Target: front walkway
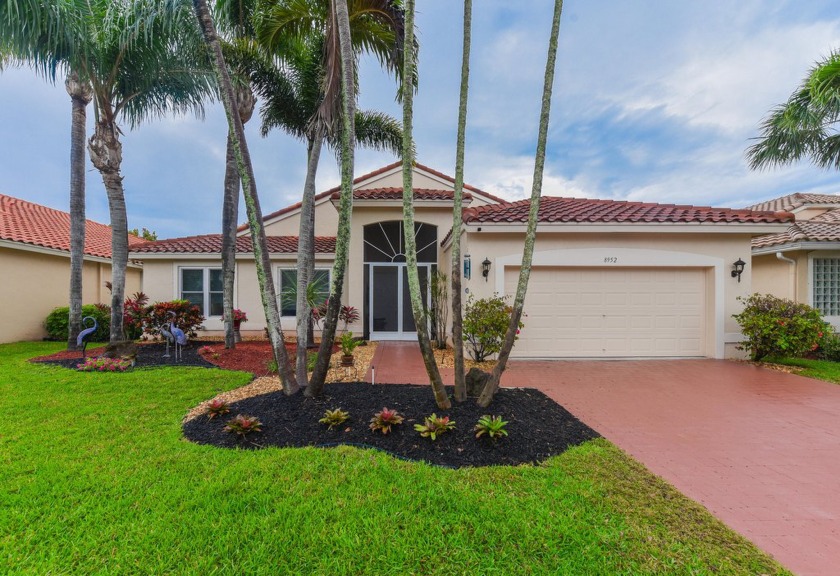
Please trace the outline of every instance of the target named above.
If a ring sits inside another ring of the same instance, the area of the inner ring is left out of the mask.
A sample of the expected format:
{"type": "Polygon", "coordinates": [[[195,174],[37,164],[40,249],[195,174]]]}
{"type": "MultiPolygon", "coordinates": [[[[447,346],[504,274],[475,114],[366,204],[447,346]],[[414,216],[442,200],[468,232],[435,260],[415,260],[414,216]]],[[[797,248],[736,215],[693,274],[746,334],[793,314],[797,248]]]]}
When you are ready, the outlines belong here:
{"type": "MultiPolygon", "coordinates": [[[[840,563],[840,386],[741,363],[716,360],[670,360],[666,361],[512,361],[503,379],[503,385],[533,387],[541,390],[670,483],[799,575],[835,574],[840,563]]],[[[377,382],[427,383],[417,345],[385,344],[374,360],[377,382]]],[[[451,383],[451,369],[444,372],[444,379],[451,383]]]]}

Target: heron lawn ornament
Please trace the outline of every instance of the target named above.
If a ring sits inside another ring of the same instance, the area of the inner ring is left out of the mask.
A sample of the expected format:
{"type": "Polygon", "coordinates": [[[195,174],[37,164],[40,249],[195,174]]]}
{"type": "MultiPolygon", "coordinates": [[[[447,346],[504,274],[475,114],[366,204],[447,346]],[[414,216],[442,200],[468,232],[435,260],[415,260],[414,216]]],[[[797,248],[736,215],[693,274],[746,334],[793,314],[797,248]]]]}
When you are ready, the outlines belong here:
{"type": "Polygon", "coordinates": [[[171,328],[171,322],[162,324],[160,328],[160,334],[164,339],[166,343],[166,351],[162,358],[169,358],[170,356],[169,350],[170,342],[174,342],[174,338],[170,330],[167,330],[167,328],[171,328]]]}
{"type": "Polygon", "coordinates": [[[92,338],[98,327],[98,324],[96,318],[89,316],[82,318],[82,325],[86,326],[88,320],[93,321],[93,325],[84,329],[78,334],[77,341],[77,346],[82,346],[82,356],[84,359],[88,339],[92,338]]]}
{"type": "Polygon", "coordinates": [[[169,314],[174,318],[169,324],[171,334],[175,341],[175,353],[176,361],[181,361],[182,357],[182,349],[187,343],[188,339],[184,331],[177,326],[173,321],[178,317],[174,311],[169,311],[169,314]]]}

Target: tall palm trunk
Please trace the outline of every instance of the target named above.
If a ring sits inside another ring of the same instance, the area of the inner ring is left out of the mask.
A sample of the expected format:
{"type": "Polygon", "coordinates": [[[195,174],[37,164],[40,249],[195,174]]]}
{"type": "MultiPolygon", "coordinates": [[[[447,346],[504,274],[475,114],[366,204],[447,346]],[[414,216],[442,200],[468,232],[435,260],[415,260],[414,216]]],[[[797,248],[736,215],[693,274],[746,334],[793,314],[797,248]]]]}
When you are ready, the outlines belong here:
{"type": "MultiPolygon", "coordinates": [[[[233,318],[234,301],[236,238],[238,222],[238,208],[240,185],[240,178],[232,136],[229,132],[227,140],[226,165],[224,184],[224,193],[222,223],[222,255],[223,299],[223,311],[225,335],[225,348],[230,349],[235,348],[235,332],[233,318]]],[[[243,125],[249,121],[252,116],[255,106],[256,100],[249,86],[236,86],[235,93],[237,106],[243,125]]]]}
{"type": "Polygon", "coordinates": [[[70,186],[70,276],[69,299],[69,325],[67,350],[76,350],[78,334],[81,328],[83,297],[83,276],[86,215],[85,210],[85,154],[86,132],[86,109],[92,98],[92,93],[89,83],[80,81],[76,72],[71,72],[66,79],[65,87],[72,104],[71,141],[70,165],[71,169],[70,186]]]}
{"type": "Polygon", "coordinates": [[[501,375],[504,370],[515,340],[517,329],[521,318],[530,274],[536,235],[542,185],[550,110],[560,23],[562,11],[563,0],[555,0],[555,6],[548,50],[536,153],[528,222],[519,279],[511,317],[496,365],[478,400],[478,404],[483,407],[489,406],[499,386],[501,375]]]}
{"type": "Polygon", "coordinates": [[[124,339],[123,322],[123,308],[124,304],[126,271],[128,258],[128,233],[126,207],[121,172],[122,150],[118,129],[107,113],[95,125],[94,133],[88,144],[91,161],[101,174],[108,199],[112,232],[111,259],[111,299],[110,342],[114,343],[124,339]]]}
{"type": "Polygon", "coordinates": [[[461,243],[464,158],[465,154],[465,136],[468,98],[469,70],[471,39],[471,22],[472,0],[464,0],[463,47],[456,153],[455,181],[453,214],[451,268],[453,328],[452,332],[454,364],[454,397],[457,402],[464,402],[467,397],[464,360],[461,267],[461,243]]]}
{"type": "Polygon", "coordinates": [[[296,311],[296,333],[297,337],[296,356],[296,375],[299,386],[304,386],[308,385],[307,360],[307,346],[309,342],[309,331],[311,324],[311,312],[307,288],[314,275],[314,211],[315,181],[323,139],[323,135],[320,130],[316,130],[308,145],[308,159],[307,172],[301,205],[298,245],[296,311]]]}
{"type": "Polygon", "coordinates": [[[403,144],[402,151],[403,173],[403,214],[406,263],[411,307],[417,331],[418,339],[424,363],[438,407],[445,410],[451,407],[434,355],[428,331],[428,320],[422,303],[417,262],[417,253],[415,235],[413,199],[414,199],[413,184],[414,152],[412,143],[414,78],[411,64],[414,60],[414,22],[415,4],[414,0],[406,0],[405,5],[405,26],[404,59],[402,94],[403,100],[403,144]]]}
{"type": "Polygon", "coordinates": [[[290,366],[284,343],[274,283],[271,273],[271,267],[264,225],[249,152],[247,146],[243,125],[236,107],[234,90],[222,52],[221,47],[206,0],[193,0],[198,21],[211,56],[228,122],[229,133],[233,135],[234,148],[245,200],[261,297],[268,327],[268,331],[284,392],[289,396],[299,390],[290,366]]]}
{"type": "Polygon", "coordinates": [[[328,368],[337,325],[350,244],[350,231],[352,208],[355,135],[355,76],[354,57],[351,42],[347,0],[334,0],[331,4],[331,10],[338,32],[341,61],[341,90],[342,122],[340,155],[341,159],[341,192],[339,210],[339,221],[336,239],[335,258],[329,301],[316,366],[310,383],[306,390],[306,395],[312,397],[318,396],[322,392],[328,368]]]}

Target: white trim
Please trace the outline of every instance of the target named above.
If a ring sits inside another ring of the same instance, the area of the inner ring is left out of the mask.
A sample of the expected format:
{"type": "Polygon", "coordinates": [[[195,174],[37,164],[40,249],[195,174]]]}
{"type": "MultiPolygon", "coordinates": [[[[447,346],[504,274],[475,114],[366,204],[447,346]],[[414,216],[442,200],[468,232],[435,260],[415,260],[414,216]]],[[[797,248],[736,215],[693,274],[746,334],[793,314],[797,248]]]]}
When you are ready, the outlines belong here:
{"type": "MultiPolygon", "coordinates": [[[[189,265],[179,266],[173,266],[176,270],[176,299],[183,299],[183,282],[182,271],[187,270],[200,270],[203,272],[202,279],[203,285],[202,289],[203,295],[202,315],[209,321],[216,321],[223,318],[223,314],[215,315],[210,315],[211,306],[210,295],[211,293],[210,270],[218,270],[221,275],[222,269],[220,266],[193,266],[189,265]]],[[[219,294],[221,291],[212,291],[219,294]]]]}
{"type": "MultiPolygon", "coordinates": [[[[208,260],[221,261],[221,253],[170,252],[166,253],[138,253],[129,253],[129,257],[135,260],[182,260],[186,259],[193,260],[208,260]]],[[[280,253],[274,252],[270,252],[269,257],[270,261],[286,260],[297,261],[297,252],[280,253]]],[[[325,260],[335,260],[335,253],[316,253],[314,258],[325,260]]],[[[255,256],[251,253],[237,253],[235,259],[238,260],[253,260],[255,256]]]]}
{"type": "MultiPolygon", "coordinates": [[[[46,255],[70,258],[70,252],[65,250],[51,248],[29,244],[21,242],[0,239],[0,248],[5,248],[37,253],[46,255]]],[[[84,254],[83,259],[85,261],[108,264],[112,263],[111,259],[109,258],[84,254]]],[[[135,269],[141,269],[142,265],[132,261],[131,255],[129,252],[129,260],[127,267],[135,269]]]]}
{"type": "MultiPolygon", "coordinates": [[[[537,231],[543,233],[627,233],[723,233],[759,235],[776,233],[786,230],[791,223],[777,224],[733,223],[728,224],[706,223],[641,223],[637,224],[617,223],[584,223],[562,222],[558,223],[538,222],[537,231]]],[[[524,233],[528,230],[525,223],[517,223],[471,222],[464,225],[465,229],[471,233],[479,233],[483,230],[490,231],[494,233],[524,233]]]]}
{"type": "MultiPolygon", "coordinates": [[[[296,266],[290,266],[281,264],[273,265],[274,271],[275,284],[277,288],[278,308],[281,320],[296,320],[297,315],[291,316],[283,316],[282,311],[283,306],[282,299],[283,288],[282,281],[282,276],[281,272],[285,270],[292,271],[296,274],[297,270],[296,266]]],[[[326,271],[328,276],[326,292],[329,294],[332,282],[332,267],[315,266],[314,271],[326,271]]]]}
{"type": "MultiPolygon", "coordinates": [[[[381,262],[364,263],[368,266],[368,300],[367,307],[369,340],[374,341],[388,340],[403,341],[417,341],[417,330],[387,331],[374,331],[373,327],[374,271],[374,267],[390,267],[399,269],[397,276],[398,280],[397,287],[397,325],[402,328],[404,313],[404,290],[408,288],[403,281],[403,270],[407,267],[407,263],[381,262]]],[[[437,266],[437,263],[418,263],[418,269],[424,266],[427,270],[427,278],[431,278],[432,266],[437,266]]],[[[427,282],[427,290],[426,299],[427,303],[431,303],[431,282],[427,282]]]]}
{"type": "MultiPolygon", "coordinates": [[[[722,258],[692,253],[642,249],[612,248],[589,248],[585,249],[562,249],[534,252],[532,266],[590,267],[609,268],[634,267],[656,268],[661,267],[708,268],[714,269],[714,325],[711,327],[714,335],[714,358],[724,358],[726,340],[724,330],[725,318],[724,305],[725,285],[725,264],[722,258]]],[[[520,267],[522,262],[522,253],[516,253],[507,256],[491,258],[492,264],[491,270],[495,269],[495,291],[504,294],[505,267],[520,267]]]]}
{"type": "Polygon", "coordinates": [[[806,242],[785,243],[752,249],[752,255],[759,255],[772,254],[778,252],[785,252],[806,250],[829,251],[840,251],[840,241],[804,241],[806,242]]]}

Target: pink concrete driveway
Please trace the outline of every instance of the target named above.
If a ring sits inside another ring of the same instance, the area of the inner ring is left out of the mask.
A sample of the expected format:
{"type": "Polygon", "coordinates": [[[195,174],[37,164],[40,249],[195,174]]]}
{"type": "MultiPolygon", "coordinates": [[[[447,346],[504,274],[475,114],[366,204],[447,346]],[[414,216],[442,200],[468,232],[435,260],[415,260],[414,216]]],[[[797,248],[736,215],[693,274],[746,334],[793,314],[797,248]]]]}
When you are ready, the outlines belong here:
{"type": "Polygon", "coordinates": [[[740,363],[713,360],[596,362],[592,361],[512,362],[503,379],[503,385],[537,387],[688,496],[706,506],[717,517],[799,575],[821,575],[840,574],[840,386],[740,363]]]}

